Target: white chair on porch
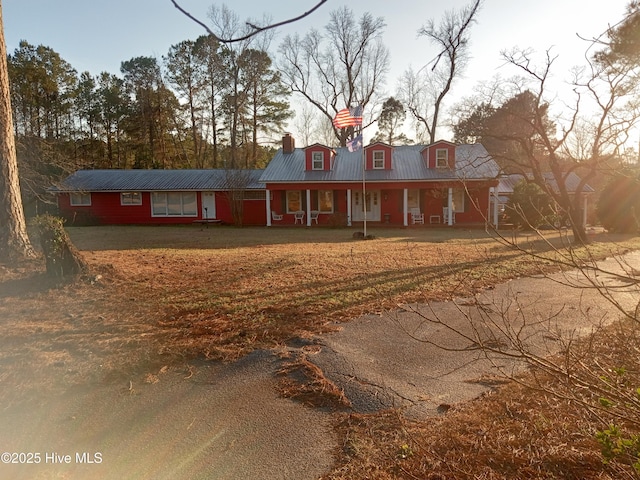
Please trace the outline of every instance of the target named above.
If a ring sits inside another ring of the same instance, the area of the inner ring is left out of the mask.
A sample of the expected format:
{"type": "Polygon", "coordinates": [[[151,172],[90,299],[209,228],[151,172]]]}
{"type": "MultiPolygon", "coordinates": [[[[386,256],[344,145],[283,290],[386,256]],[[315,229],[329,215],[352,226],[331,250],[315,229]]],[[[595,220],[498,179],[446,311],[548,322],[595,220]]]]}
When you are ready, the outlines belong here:
{"type": "Polygon", "coordinates": [[[310,222],[312,223],[315,221],[316,224],[318,224],[319,211],[315,210],[312,210],[310,213],[310,222]]]}
{"type": "MultiPolygon", "coordinates": [[[[443,222],[444,224],[448,224],[449,222],[449,208],[447,207],[443,207],[443,222]]],[[[452,214],[452,224],[454,224],[456,223],[455,216],[455,211],[453,211],[452,214]]]]}
{"type": "Polygon", "coordinates": [[[301,210],[299,211],[294,212],[294,224],[296,224],[299,222],[301,223],[299,224],[304,224],[304,222],[305,212],[301,210]]]}
{"type": "Polygon", "coordinates": [[[277,214],[276,212],[272,210],[271,212],[271,216],[273,221],[281,221],[283,218],[283,214],[277,214]]]}
{"type": "Polygon", "coordinates": [[[424,224],[424,214],[422,213],[421,212],[419,208],[411,208],[410,212],[412,223],[413,224],[424,224]]]}

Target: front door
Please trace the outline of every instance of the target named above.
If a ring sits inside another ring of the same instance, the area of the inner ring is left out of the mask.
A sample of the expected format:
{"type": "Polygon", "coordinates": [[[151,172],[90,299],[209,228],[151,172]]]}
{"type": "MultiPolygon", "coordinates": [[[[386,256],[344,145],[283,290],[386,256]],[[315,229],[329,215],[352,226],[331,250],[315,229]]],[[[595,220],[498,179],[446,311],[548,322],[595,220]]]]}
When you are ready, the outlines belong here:
{"type": "Polygon", "coordinates": [[[215,192],[202,192],[201,196],[202,200],[202,218],[205,220],[212,219],[216,219],[215,196],[215,192]]]}
{"type": "Polygon", "coordinates": [[[366,217],[367,221],[381,221],[380,190],[367,190],[365,201],[362,201],[363,196],[361,191],[354,191],[352,197],[352,216],[353,221],[364,221],[364,210],[366,206],[366,217]]]}

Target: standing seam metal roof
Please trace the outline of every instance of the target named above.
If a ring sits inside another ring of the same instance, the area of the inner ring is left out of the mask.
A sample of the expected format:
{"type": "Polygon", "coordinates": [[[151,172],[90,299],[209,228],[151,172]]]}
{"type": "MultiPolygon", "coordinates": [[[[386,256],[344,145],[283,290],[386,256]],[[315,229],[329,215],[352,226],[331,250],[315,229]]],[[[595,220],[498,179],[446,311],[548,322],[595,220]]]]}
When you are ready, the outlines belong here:
{"type": "MultiPolygon", "coordinates": [[[[445,169],[428,169],[421,153],[425,145],[399,146],[393,147],[392,170],[366,170],[366,181],[405,181],[470,180],[493,179],[499,175],[499,167],[481,144],[456,146],[456,171],[445,169]]],[[[352,182],[362,180],[362,152],[349,152],[347,148],[337,148],[333,170],[327,171],[305,171],[305,150],[299,148],[286,155],[280,148],[259,179],[265,183],[314,182],[352,182]]]]}
{"type": "Polygon", "coordinates": [[[79,191],[189,191],[212,190],[227,190],[231,187],[239,185],[246,189],[264,189],[264,185],[258,181],[264,170],[232,170],[211,169],[207,170],[79,170],[51,189],[58,192],[79,191]]]}

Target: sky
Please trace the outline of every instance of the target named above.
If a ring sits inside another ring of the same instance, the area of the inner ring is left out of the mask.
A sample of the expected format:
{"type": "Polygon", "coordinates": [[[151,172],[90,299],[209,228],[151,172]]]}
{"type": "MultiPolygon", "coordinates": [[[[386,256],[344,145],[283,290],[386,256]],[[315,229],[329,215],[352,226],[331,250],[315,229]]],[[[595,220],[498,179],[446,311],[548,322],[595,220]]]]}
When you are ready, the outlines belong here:
{"type": "MultiPolygon", "coordinates": [[[[119,75],[121,62],[139,56],[154,56],[160,58],[168,52],[170,46],[185,40],[192,40],[205,33],[204,29],[178,11],[169,0],[3,0],[2,9],[7,50],[11,54],[23,39],[34,45],[44,44],[56,51],[79,72],[88,71],[95,76],[104,70],[119,75]]],[[[504,65],[500,52],[514,47],[531,48],[542,55],[549,47],[558,57],[554,74],[558,82],[569,78],[570,67],[584,63],[585,41],[578,37],[594,38],[623,17],[628,0],[484,0],[484,5],[471,32],[471,60],[455,90],[456,97],[469,96],[477,82],[490,80],[497,75],[507,79],[518,72],[504,65]]],[[[299,32],[302,36],[312,28],[320,29],[327,24],[330,12],[345,5],[352,9],[357,16],[369,11],[374,17],[383,17],[387,25],[383,39],[390,51],[391,69],[386,86],[387,94],[394,95],[398,78],[410,66],[417,70],[432,60],[436,52],[424,38],[418,38],[417,30],[430,19],[439,20],[447,10],[460,9],[472,0],[352,0],[348,2],[329,0],[318,10],[303,20],[279,30],[274,47],[285,34],[299,32]]],[[[317,0],[235,0],[226,4],[242,19],[260,19],[267,13],[275,22],[301,15],[317,4],[317,0]]],[[[211,5],[225,3],[212,0],[177,0],[183,8],[209,25],[208,12],[211,5]]]]}

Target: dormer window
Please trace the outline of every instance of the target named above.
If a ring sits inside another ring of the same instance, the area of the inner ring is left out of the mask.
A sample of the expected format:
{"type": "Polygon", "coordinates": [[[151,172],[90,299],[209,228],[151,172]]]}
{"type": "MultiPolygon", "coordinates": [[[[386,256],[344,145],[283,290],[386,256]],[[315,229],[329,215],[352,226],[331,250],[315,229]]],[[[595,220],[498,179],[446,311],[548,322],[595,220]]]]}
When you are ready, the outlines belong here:
{"type": "Polygon", "coordinates": [[[373,169],[384,169],[385,167],[385,152],[382,150],[375,150],[377,151],[373,151],[373,169]]]}
{"type": "Polygon", "coordinates": [[[312,152],[312,170],[324,170],[324,152],[323,152],[315,151],[317,152],[312,152]]]}
{"type": "Polygon", "coordinates": [[[448,150],[446,149],[437,149],[436,152],[436,168],[447,168],[449,167],[448,156],[448,150]]]}

